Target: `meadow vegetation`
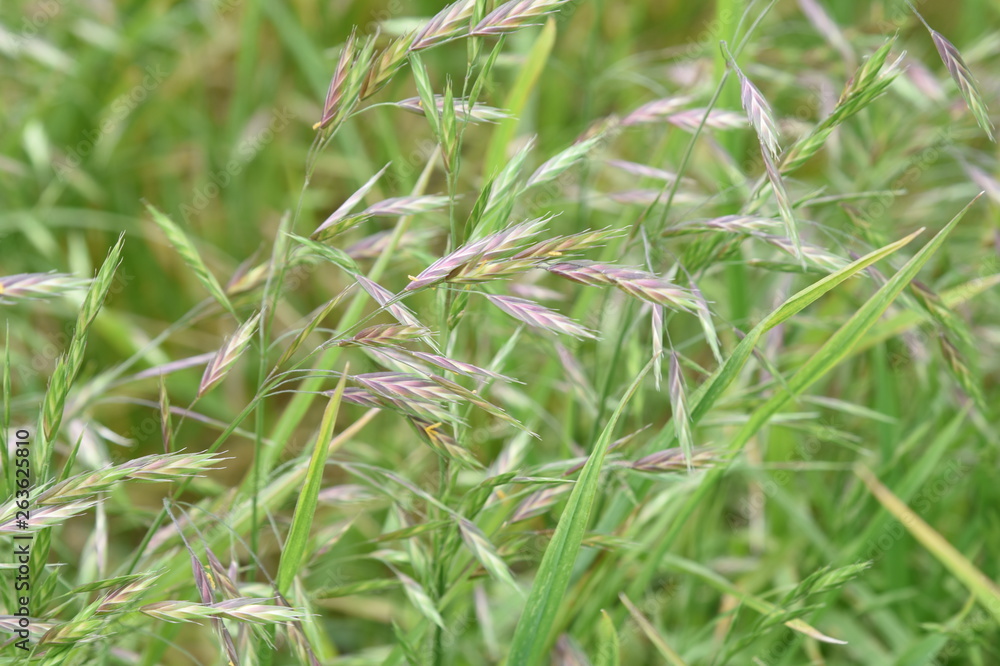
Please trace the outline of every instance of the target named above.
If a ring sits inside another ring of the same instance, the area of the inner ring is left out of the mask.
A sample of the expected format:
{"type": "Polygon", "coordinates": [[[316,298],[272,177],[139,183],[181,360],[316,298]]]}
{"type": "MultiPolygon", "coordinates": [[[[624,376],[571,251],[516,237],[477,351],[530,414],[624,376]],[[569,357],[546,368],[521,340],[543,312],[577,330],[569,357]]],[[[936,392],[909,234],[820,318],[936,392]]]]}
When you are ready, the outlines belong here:
{"type": "Polygon", "coordinates": [[[2,663],[87,664],[584,665],[1000,664],[1000,488],[997,483],[1000,379],[1000,173],[992,114],[1000,89],[996,3],[717,0],[713,3],[581,0],[419,2],[222,0],[91,3],[39,0],[0,7],[0,83],[4,92],[0,147],[0,301],[2,348],[1,544],[2,663]],[[16,537],[31,536],[30,556],[18,563],[16,537]],[[18,467],[31,467],[31,486],[19,485],[18,467]]]}

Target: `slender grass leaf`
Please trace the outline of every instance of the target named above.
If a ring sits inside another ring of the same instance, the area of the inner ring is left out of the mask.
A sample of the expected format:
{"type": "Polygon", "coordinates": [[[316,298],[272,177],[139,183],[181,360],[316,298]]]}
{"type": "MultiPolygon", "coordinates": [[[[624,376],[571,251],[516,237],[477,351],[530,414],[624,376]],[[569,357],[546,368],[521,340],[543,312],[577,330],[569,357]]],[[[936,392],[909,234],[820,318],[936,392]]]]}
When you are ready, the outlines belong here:
{"type": "Polygon", "coordinates": [[[309,539],[309,534],[316,508],[328,451],[348,374],[345,370],[324,412],[319,431],[312,453],[304,485],[299,495],[288,535],[285,542],[278,569],[277,585],[282,594],[287,594],[295,577],[299,572],[304,562],[309,539]]]}
{"type": "Polygon", "coordinates": [[[1000,623],[1000,587],[975,566],[968,559],[878,480],[870,470],[860,465],[855,471],[874,496],[909,532],[917,540],[977,598],[981,605],[1000,623]]]}
{"type": "Polygon", "coordinates": [[[652,367],[652,360],[638,375],[621,400],[598,439],[574,487],[551,541],[545,551],[523,613],[517,625],[506,663],[528,666],[541,663],[547,656],[549,637],[562,606],[573,568],[587,528],[600,480],[600,473],[616,426],[626,406],[652,367]]]}

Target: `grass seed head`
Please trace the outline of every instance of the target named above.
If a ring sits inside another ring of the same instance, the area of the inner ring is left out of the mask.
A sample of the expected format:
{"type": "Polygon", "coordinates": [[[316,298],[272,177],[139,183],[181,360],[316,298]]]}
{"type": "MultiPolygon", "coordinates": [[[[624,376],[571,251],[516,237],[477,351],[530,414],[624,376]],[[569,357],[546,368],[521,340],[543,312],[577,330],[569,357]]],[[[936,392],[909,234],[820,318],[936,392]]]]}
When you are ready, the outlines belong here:
{"type": "Polygon", "coordinates": [[[554,11],[568,0],[513,0],[499,6],[474,27],[470,34],[472,36],[487,36],[504,34],[527,26],[538,25],[541,18],[554,11]]]}
{"type": "Polygon", "coordinates": [[[558,333],[566,334],[574,337],[596,339],[594,332],[577,323],[568,317],[532,301],[510,296],[486,294],[487,299],[497,307],[512,317],[529,325],[558,333]]]}
{"type": "Polygon", "coordinates": [[[52,273],[26,273],[0,277],[0,303],[11,303],[21,300],[30,300],[54,297],[71,291],[87,288],[92,281],[77,278],[69,274],[52,273]]]}

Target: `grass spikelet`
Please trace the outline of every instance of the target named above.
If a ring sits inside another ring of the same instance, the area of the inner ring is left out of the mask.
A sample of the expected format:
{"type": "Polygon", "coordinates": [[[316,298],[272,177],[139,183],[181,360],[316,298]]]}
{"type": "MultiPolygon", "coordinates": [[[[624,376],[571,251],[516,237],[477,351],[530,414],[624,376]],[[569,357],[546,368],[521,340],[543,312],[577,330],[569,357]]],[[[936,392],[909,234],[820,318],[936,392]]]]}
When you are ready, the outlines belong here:
{"type": "MultiPolygon", "coordinates": [[[[345,387],[342,399],[347,402],[361,406],[372,408],[381,408],[385,406],[378,398],[367,391],[363,389],[354,387],[345,387]]],[[[332,390],[323,392],[324,395],[332,396],[334,392],[332,390]]]]}
{"type": "Polygon", "coordinates": [[[476,559],[493,578],[504,583],[520,594],[521,591],[510,570],[498,554],[496,548],[476,525],[464,518],[458,518],[459,530],[463,541],[476,559]]]}
{"type": "Polygon", "coordinates": [[[322,237],[327,238],[334,236],[361,221],[354,218],[348,217],[352,211],[387,170],[390,165],[386,164],[347,199],[313,232],[312,238],[322,237]]]}
{"type": "Polygon", "coordinates": [[[560,257],[566,254],[600,246],[604,241],[621,235],[621,231],[610,229],[605,229],[598,231],[586,231],[566,236],[560,236],[533,245],[514,255],[513,259],[536,259],[560,257]]]}
{"type": "Polygon", "coordinates": [[[461,396],[452,391],[448,390],[431,380],[414,374],[395,372],[374,372],[354,375],[351,379],[377,395],[391,399],[414,399],[420,401],[449,401],[461,396]]]}
{"type": "Polygon", "coordinates": [[[96,505],[98,500],[86,499],[72,499],[60,503],[42,506],[32,510],[26,528],[18,524],[24,522],[16,516],[16,505],[12,502],[9,508],[0,519],[0,534],[13,534],[22,533],[25,529],[34,532],[61,524],[67,520],[80,514],[96,505]]]}
{"type": "Polygon", "coordinates": [[[22,300],[30,300],[55,297],[68,292],[85,288],[90,285],[90,280],[80,279],[68,274],[52,272],[48,273],[26,273],[0,277],[0,304],[7,304],[22,300]]]}
{"type": "Polygon", "coordinates": [[[104,624],[104,619],[85,619],[67,622],[57,625],[46,624],[49,628],[38,641],[38,645],[49,646],[73,646],[96,642],[101,636],[100,632],[104,624]]]}
{"type": "Polygon", "coordinates": [[[690,132],[694,132],[698,130],[704,119],[704,126],[709,128],[722,130],[743,129],[746,125],[746,117],[734,111],[715,109],[709,110],[706,118],[706,110],[702,108],[694,108],[672,114],[664,118],[667,122],[690,132]]]}
{"type": "Polygon", "coordinates": [[[637,279],[649,277],[648,273],[633,269],[629,269],[583,260],[572,261],[559,263],[548,267],[548,271],[559,276],[581,284],[592,286],[615,286],[618,280],[637,279]]]}
{"type": "Polygon", "coordinates": [[[338,295],[316,310],[307,323],[299,332],[289,345],[288,345],[275,365],[275,369],[282,367],[294,354],[323,321],[339,304],[349,292],[351,288],[350,286],[338,295]]]}
{"type": "Polygon", "coordinates": [[[225,293],[230,297],[250,291],[265,284],[270,266],[270,262],[264,262],[253,265],[257,255],[253,255],[239,265],[225,286],[225,293]]]}
{"type": "MultiPolygon", "coordinates": [[[[730,215],[709,220],[702,223],[693,223],[692,227],[697,228],[702,225],[707,228],[733,233],[754,234],[752,233],[771,231],[781,224],[780,220],[763,217],[743,215],[730,215]]],[[[675,229],[682,229],[686,227],[679,227],[675,229]]]]}
{"type": "MultiPolygon", "coordinates": [[[[203,604],[212,605],[215,600],[215,585],[186,539],[184,539],[184,546],[188,553],[189,561],[193,576],[195,588],[203,604]]],[[[215,630],[222,644],[222,649],[229,664],[240,664],[239,659],[233,639],[228,629],[219,617],[212,616],[208,620],[215,630]]],[[[183,534],[178,525],[178,533],[183,534]]]]}
{"type": "Polygon", "coordinates": [[[472,242],[437,260],[420,273],[405,287],[405,291],[412,291],[443,282],[453,274],[460,274],[463,268],[516,253],[527,240],[541,232],[548,219],[543,217],[517,224],[480,240],[472,242]]]}
{"type": "Polygon", "coordinates": [[[621,122],[623,127],[661,122],[682,109],[693,101],[691,97],[678,96],[651,101],[635,109],[623,118],[621,122]]]}
{"type": "Polygon", "coordinates": [[[458,284],[476,284],[509,277],[536,268],[539,262],[535,259],[501,259],[501,260],[481,262],[471,262],[463,265],[446,278],[446,282],[458,284]]]}
{"type": "Polygon", "coordinates": [[[401,348],[380,350],[380,354],[389,356],[406,364],[410,364],[414,360],[426,363],[454,373],[471,377],[498,379],[506,381],[514,381],[508,377],[490,370],[482,368],[473,364],[459,361],[434,354],[401,348]]]}
{"type": "MultiPolygon", "coordinates": [[[[376,56],[372,57],[370,65],[364,71],[363,77],[358,87],[358,94],[361,99],[365,99],[375,94],[385,86],[403,67],[412,48],[415,33],[411,32],[395,39],[376,56]]],[[[370,43],[374,44],[374,38],[370,43]]]]}
{"type": "Polygon", "coordinates": [[[134,606],[139,603],[148,591],[153,588],[155,582],[162,574],[156,573],[138,575],[124,584],[116,587],[107,593],[95,610],[95,614],[118,612],[134,606]]]}
{"type": "Polygon", "coordinates": [[[438,210],[450,204],[449,197],[434,195],[423,195],[421,196],[408,196],[391,198],[376,203],[364,210],[359,217],[366,219],[372,217],[393,217],[408,216],[438,210]]]}
{"type": "Polygon", "coordinates": [[[424,411],[442,420],[452,420],[448,413],[434,410],[434,403],[461,401],[470,403],[489,413],[518,427],[524,428],[519,422],[511,417],[503,410],[471,391],[454,382],[435,375],[425,377],[411,373],[395,372],[374,372],[352,376],[351,379],[375,395],[398,405],[403,411],[418,412],[424,411]]]}
{"type": "Polygon", "coordinates": [[[520,189],[519,181],[520,175],[528,156],[534,148],[536,141],[535,137],[529,137],[505,165],[496,172],[490,175],[491,179],[483,193],[486,197],[479,225],[475,230],[477,237],[482,237],[499,230],[500,226],[506,221],[513,206],[516,194],[520,189]]]}
{"type": "Polygon", "coordinates": [[[235,363],[249,347],[250,342],[257,328],[260,318],[260,313],[257,313],[240,326],[237,330],[223,345],[207,365],[198,388],[197,397],[201,397],[224,379],[235,363]]]}
{"type": "Polygon", "coordinates": [[[556,10],[568,0],[512,0],[499,6],[471,30],[470,36],[484,36],[499,35],[525,27],[540,24],[539,19],[556,10]]]}
{"type": "Polygon", "coordinates": [[[182,229],[167,216],[147,202],[143,202],[152,216],[154,221],[183,260],[194,272],[197,278],[216,301],[235,317],[235,311],[226,293],[215,276],[208,268],[197,249],[182,229]]]}
{"type": "Polygon", "coordinates": [[[688,473],[693,469],[694,442],[689,411],[687,405],[687,397],[677,352],[673,352],[670,359],[668,385],[668,390],[673,413],[672,418],[683,455],[688,473]]]}
{"type": "Polygon", "coordinates": [[[586,261],[571,261],[561,263],[548,267],[549,272],[582,284],[594,286],[614,286],[634,297],[656,304],[686,311],[691,311],[699,306],[699,301],[690,291],[683,289],[667,280],[645,271],[586,261]]]}
{"type": "Polygon", "coordinates": [[[531,326],[580,338],[587,338],[596,339],[596,334],[568,317],[532,301],[510,296],[486,294],[486,298],[497,307],[509,315],[531,326]]]}
{"type": "Polygon", "coordinates": [[[420,584],[415,580],[388,564],[402,584],[404,592],[411,603],[423,616],[432,622],[437,626],[443,629],[445,625],[444,621],[431,598],[420,584]]]}
{"type": "Polygon", "coordinates": [[[636,471],[653,473],[662,472],[669,472],[690,471],[691,469],[709,467],[715,464],[718,460],[711,450],[701,447],[693,447],[689,456],[682,447],[674,447],[669,449],[655,452],[628,464],[629,468],[636,471]]]}
{"type": "Polygon", "coordinates": [[[653,368],[654,372],[654,380],[656,388],[659,389],[662,379],[662,363],[665,308],[659,305],[651,305],[652,359],[654,364],[653,368]]]}
{"type": "Polygon", "coordinates": [[[37,496],[36,501],[39,505],[53,505],[91,496],[112,489],[125,480],[133,480],[149,482],[170,482],[195,475],[213,469],[212,465],[225,459],[209,454],[195,454],[177,453],[175,454],[157,454],[133,459],[118,465],[111,465],[91,473],[86,473],[74,476],[46,488],[37,496]]]}
{"type": "Polygon", "coordinates": [[[165,382],[163,375],[160,375],[159,390],[159,408],[160,414],[161,436],[165,454],[170,451],[172,447],[171,435],[172,429],[170,404],[165,382]]]}
{"type": "Polygon", "coordinates": [[[797,225],[792,208],[790,199],[785,189],[783,180],[779,171],[771,156],[762,144],[762,155],[767,176],[771,184],[777,206],[787,234],[793,243],[796,257],[804,264],[805,260],[803,253],[797,225]]]}
{"type": "Polygon", "coordinates": [[[772,159],[776,159],[780,152],[778,135],[772,109],[757,87],[750,81],[736,63],[725,42],[723,40],[722,47],[728,61],[736,72],[739,79],[741,92],[741,102],[750,124],[753,128],[762,146],[769,152],[772,159]]]}
{"type": "MultiPolygon", "coordinates": [[[[395,242],[393,239],[394,231],[381,231],[366,237],[349,246],[344,250],[347,255],[356,261],[377,259],[389,248],[393,247],[395,242]]],[[[431,237],[431,233],[407,231],[399,239],[399,246],[416,246],[425,240],[431,237]]]]}
{"type": "Polygon", "coordinates": [[[225,619],[248,624],[271,625],[300,620],[306,618],[306,613],[301,610],[271,603],[272,599],[242,597],[209,604],[180,601],[165,601],[141,606],[139,611],[156,619],[168,622],[198,622],[214,618],[225,619]]]}
{"type": "Polygon", "coordinates": [[[446,459],[453,460],[467,467],[475,469],[481,468],[481,465],[472,453],[459,445],[452,434],[448,431],[448,427],[440,422],[431,422],[421,417],[410,417],[409,421],[419,434],[422,440],[426,442],[429,446],[446,459]]]}
{"type": "Polygon", "coordinates": [[[447,6],[425,24],[423,28],[416,33],[410,48],[415,51],[427,49],[451,40],[464,34],[476,5],[476,0],[460,0],[447,6]]]}
{"type": "Polygon", "coordinates": [[[886,60],[896,40],[896,35],[887,39],[880,48],[867,58],[847,83],[836,106],[830,114],[825,118],[809,133],[798,140],[792,147],[785,151],[780,167],[781,173],[788,173],[800,167],[822,148],[833,131],[851,117],[870,105],[873,101],[882,95],[900,72],[899,64],[903,56],[886,66],[886,60]]]}
{"type": "Polygon", "coordinates": [[[215,554],[210,548],[206,548],[206,558],[209,563],[209,568],[214,588],[222,593],[225,598],[235,599],[240,597],[241,595],[235,582],[237,569],[235,560],[232,561],[232,566],[229,570],[224,566],[215,554]]]}
{"type": "Polygon", "coordinates": [[[358,275],[356,278],[358,283],[380,307],[384,307],[400,324],[417,328],[425,328],[410,309],[400,303],[395,303],[395,297],[391,292],[367,277],[358,275]]]}
{"type": "Polygon", "coordinates": [[[980,383],[976,378],[957,347],[944,332],[939,332],[938,337],[939,345],[948,370],[968,397],[972,399],[982,414],[988,413],[988,406],[980,383]]]}
{"type": "Polygon", "coordinates": [[[329,86],[324,103],[321,119],[313,126],[313,130],[321,130],[330,125],[340,110],[340,104],[345,92],[344,88],[347,81],[349,68],[353,65],[357,54],[357,30],[353,27],[351,33],[346,42],[342,51],[329,86]]]}
{"type": "Polygon", "coordinates": [[[561,484],[533,492],[520,503],[507,521],[512,524],[536,517],[545,513],[572,489],[571,484],[561,484]]]}
{"type": "Polygon", "coordinates": [[[536,170],[528,179],[524,186],[523,190],[549,182],[557,178],[567,170],[586,157],[593,149],[606,141],[604,134],[599,134],[572,145],[548,160],[540,166],[536,170]]]}
{"type": "Polygon", "coordinates": [[[334,340],[331,344],[338,346],[377,346],[392,345],[409,340],[423,337],[429,334],[428,329],[406,325],[390,324],[371,326],[363,329],[349,339],[334,340]]]}
{"type": "Polygon", "coordinates": [[[996,143],[995,128],[989,116],[989,112],[973,74],[965,62],[957,48],[941,34],[933,29],[911,3],[907,2],[911,8],[929,32],[940,57],[951,77],[955,82],[968,107],[979,125],[991,140],[996,143]]]}
{"type": "Polygon", "coordinates": [[[630,174],[646,178],[651,178],[667,182],[673,182],[679,178],[677,173],[654,167],[626,160],[612,159],[606,162],[607,165],[620,169],[630,174]]]}
{"type": "Polygon", "coordinates": [[[429,378],[437,385],[472,404],[486,412],[501,419],[513,425],[526,432],[530,432],[516,419],[512,417],[504,410],[486,400],[476,393],[448,379],[435,375],[430,375],[429,378]]]}
{"type": "Polygon", "coordinates": [[[779,235],[759,233],[754,236],[791,255],[809,262],[824,269],[832,271],[839,270],[848,264],[846,260],[830,253],[818,246],[807,243],[800,243],[797,248],[794,240],[779,235]]]}
{"type": "Polygon", "coordinates": [[[58,360],[52,375],[42,403],[41,418],[44,437],[44,448],[40,449],[40,478],[45,478],[48,466],[51,461],[49,453],[62,421],[67,398],[82,364],[89,331],[111,288],[115,273],[121,260],[124,238],[124,233],[109,252],[105,260],[91,284],[83,301],[68,348],[58,360]]]}
{"type": "MultiPolygon", "coordinates": [[[[457,98],[452,101],[454,111],[457,117],[464,121],[475,123],[482,122],[493,123],[514,117],[509,113],[502,109],[482,104],[476,104],[470,108],[467,100],[457,98]]],[[[393,103],[393,105],[419,115],[425,115],[425,111],[421,97],[412,97],[393,103]]],[[[439,114],[443,112],[445,100],[443,95],[434,95],[435,105],[439,114]]]]}

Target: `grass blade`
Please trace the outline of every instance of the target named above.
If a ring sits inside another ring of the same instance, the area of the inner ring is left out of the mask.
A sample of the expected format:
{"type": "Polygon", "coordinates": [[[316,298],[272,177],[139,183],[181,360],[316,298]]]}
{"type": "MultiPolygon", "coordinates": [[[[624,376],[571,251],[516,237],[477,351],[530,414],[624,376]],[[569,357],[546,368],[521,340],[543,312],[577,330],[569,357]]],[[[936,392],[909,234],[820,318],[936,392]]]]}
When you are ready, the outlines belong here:
{"type": "Polygon", "coordinates": [[[872,494],[911,534],[919,542],[973,594],[990,614],[1000,623],[1000,587],[975,566],[960,552],[878,480],[870,470],[860,465],[855,472],[868,488],[872,494]]]}
{"type": "Polygon", "coordinates": [[[601,469],[617,423],[629,401],[652,366],[652,361],[644,367],[622,398],[597,441],[576,483],[550,543],[546,549],[523,613],[517,625],[506,663],[528,666],[541,663],[547,655],[549,636],[563,602],[573,568],[588,525],[599,482],[601,469]]]}
{"type": "Polygon", "coordinates": [[[309,534],[316,508],[328,451],[348,374],[346,370],[341,377],[335,392],[326,407],[311,457],[303,488],[298,498],[292,521],[279,564],[277,583],[279,591],[283,594],[287,594],[295,577],[303,566],[309,539],[309,534]]]}
{"type": "Polygon", "coordinates": [[[622,602],[626,607],[632,617],[639,626],[650,641],[656,648],[665,661],[673,666],[686,666],[686,662],[669,645],[653,625],[631,601],[624,593],[619,595],[622,602]]]}

